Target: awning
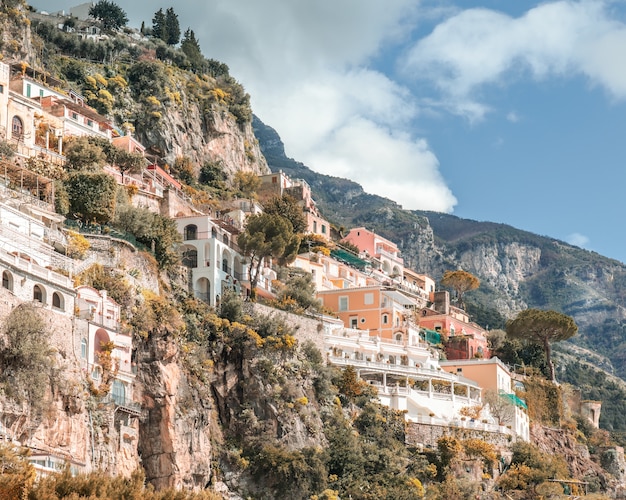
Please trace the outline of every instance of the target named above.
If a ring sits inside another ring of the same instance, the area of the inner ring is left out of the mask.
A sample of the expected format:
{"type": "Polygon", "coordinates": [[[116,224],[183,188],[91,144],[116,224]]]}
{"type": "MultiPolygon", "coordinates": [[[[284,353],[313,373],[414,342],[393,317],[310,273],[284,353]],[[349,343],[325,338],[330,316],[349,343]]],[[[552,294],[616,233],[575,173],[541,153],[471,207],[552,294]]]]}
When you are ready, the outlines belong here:
{"type": "Polygon", "coordinates": [[[391,290],[385,290],[382,294],[390,298],[395,302],[403,306],[417,307],[417,303],[405,295],[397,291],[391,290]]]}
{"type": "Polygon", "coordinates": [[[500,392],[500,396],[514,404],[519,407],[526,409],[528,408],[524,400],[516,396],[515,394],[509,393],[500,392]]]}

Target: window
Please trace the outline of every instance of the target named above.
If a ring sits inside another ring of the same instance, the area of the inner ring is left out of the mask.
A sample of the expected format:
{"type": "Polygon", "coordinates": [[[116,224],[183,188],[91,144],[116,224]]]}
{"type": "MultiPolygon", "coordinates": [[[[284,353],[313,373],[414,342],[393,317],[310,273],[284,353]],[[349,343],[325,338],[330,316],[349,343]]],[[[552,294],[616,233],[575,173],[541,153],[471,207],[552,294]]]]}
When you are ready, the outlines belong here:
{"type": "Polygon", "coordinates": [[[12,137],[20,139],[23,135],[24,131],[23,123],[20,117],[16,116],[13,116],[12,121],[12,137]]]}
{"type": "Polygon", "coordinates": [[[126,400],[125,393],[125,387],[123,383],[116,378],[113,382],[111,389],[111,393],[113,401],[118,405],[124,405],[126,400]]]}
{"type": "Polygon", "coordinates": [[[39,302],[43,303],[44,296],[43,291],[43,290],[39,285],[35,285],[33,289],[33,300],[39,302]]]}
{"type": "Polygon", "coordinates": [[[5,270],[2,274],[2,287],[11,291],[13,290],[13,278],[10,272],[6,271],[5,270]]]}
{"type": "Polygon", "coordinates": [[[322,224],[321,229],[322,234],[326,234],[326,227],[327,226],[323,225],[322,224]]]}
{"type": "Polygon", "coordinates": [[[358,318],[356,317],[351,317],[350,320],[350,328],[356,329],[357,327],[358,329],[358,318]]]}
{"type": "Polygon", "coordinates": [[[64,302],[63,298],[61,294],[57,292],[53,292],[52,302],[52,306],[55,308],[62,310],[64,309],[64,302]]]}
{"type": "Polygon", "coordinates": [[[374,293],[370,292],[364,294],[364,304],[366,305],[370,305],[374,304],[374,293]]]}
{"type": "Polygon", "coordinates": [[[185,250],[182,255],[182,263],[185,267],[190,268],[197,268],[197,251],[195,248],[191,248],[185,250]]]}
{"type": "Polygon", "coordinates": [[[272,178],[272,184],[277,184],[277,177],[275,176],[273,177],[272,178]]]}
{"type": "Polygon", "coordinates": [[[44,90],[42,89],[40,89],[39,94],[40,97],[44,97],[44,90]]]}
{"type": "Polygon", "coordinates": [[[87,119],[87,124],[89,127],[93,127],[93,121],[91,119],[87,119]]]}
{"type": "Polygon", "coordinates": [[[382,317],[382,323],[384,324],[388,324],[388,316],[387,314],[383,314],[382,317]]]}
{"type": "Polygon", "coordinates": [[[0,93],[4,93],[4,85],[1,85],[0,83],[0,93]]]}
{"type": "Polygon", "coordinates": [[[78,120],[78,114],[74,112],[71,113],[71,118],[74,120],[78,120]]]}
{"type": "Polygon", "coordinates": [[[197,238],[197,226],[195,225],[187,225],[184,229],[184,239],[187,240],[196,240],[197,238]]]}
{"type": "Polygon", "coordinates": [[[339,297],[339,311],[347,311],[349,302],[348,301],[348,297],[346,296],[341,296],[343,297],[339,297]]]}
{"type": "Polygon", "coordinates": [[[87,359],[87,340],[83,338],[81,341],[81,358],[83,359],[87,359]]]}
{"type": "Polygon", "coordinates": [[[29,99],[31,96],[31,84],[26,84],[26,95],[29,99]]]}

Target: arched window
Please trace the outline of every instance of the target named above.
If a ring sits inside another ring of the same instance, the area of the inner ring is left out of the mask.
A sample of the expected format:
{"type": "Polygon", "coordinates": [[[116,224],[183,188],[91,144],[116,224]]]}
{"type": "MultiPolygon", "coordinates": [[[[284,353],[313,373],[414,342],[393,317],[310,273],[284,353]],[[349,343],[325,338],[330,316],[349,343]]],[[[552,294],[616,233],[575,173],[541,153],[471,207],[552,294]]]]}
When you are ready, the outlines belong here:
{"type": "Polygon", "coordinates": [[[217,239],[217,234],[218,234],[216,229],[214,226],[211,231],[212,238],[217,239]]]}
{"type": "Polygon", "coordinates": [[[118,405],[124,405],[126,400],[125,393],[125,385],[120,380],[116,379],[112,382],[111,391],[111,395],[114,402],[118,405]]]}
{"type": "Polygon", "coordinates": [[[24,133],[24,130],[23,123],[20,117],[16,115],[17,116],[13,116],[12,121],[12,137],[17,139],[21,139],[24,133]]]}
{"type": "Polygon", "coordinates": [[[196,240],[197,238],[197,226],[195,225],[189,225],[185,227],[184,232],[184,240],[196,240]]]}
{"type": "Polygon", "coordinates": [[[389,355],[388,360],[389,364],[396,364],[396,357],[393,355],[389,355]]]}
{"type": "Polygon", "coordinates": [[[13,279],[12,274],[8,271],[4,271],[2,274],[2,287],[9,290],[13,291],[13,279]]]}
{"type": "Polygon", "coordinates": [[[382,323],[384,324],[388,324],[388,316],[387,314],[383,314],[382,317],[382,323]]]}
{"type": "Polygon", "coordinates": [[[35,285],[33,289],[33,300],[39,302],[44,303],[45,295],[44,297],[44,292],[43,288],[38,285],[35,285]]]}
{"type": "Polygon", "coordinates": [[[225,233],[223,236],[223,242],[227,245],[229,245],[229,238],[228,234],[225,233]]]}
{"type": "Polygon", "coordinates": [[[228,265],[228,260],[227,258],[223,258],[222,265],[222,270],[227,273],[230,273],[230,269],[228,265]]]}
{"type": "Polygon", "coordinates": [[[64,310],[64,302],[63,297],[60,293],[56,292],[53,293],[52,302],[52,306],[57,309],[64,310]]]}
{"type": "Polygon", "coordinates": [[[182,257],[182,264],[189,268],[197,268],[197,250],[194,248],[190,248],[185,250],[184,251],[182,257]]]}
{"type": "Polygon", "coordinates": [[[403,340],[403,336],[402,333],[396,333],[395,336],[395,340],[400,342],[401,341],[403,340]]]}

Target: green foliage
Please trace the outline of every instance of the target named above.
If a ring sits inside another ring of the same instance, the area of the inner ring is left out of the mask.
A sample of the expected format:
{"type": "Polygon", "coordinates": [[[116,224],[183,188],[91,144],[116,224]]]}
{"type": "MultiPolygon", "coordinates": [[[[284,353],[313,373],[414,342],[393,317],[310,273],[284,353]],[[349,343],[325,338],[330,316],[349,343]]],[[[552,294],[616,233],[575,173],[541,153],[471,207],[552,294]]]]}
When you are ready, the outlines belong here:
{"type": "Polygon", "coordinates": [[[238,243],[242,253],[251,259],[250,266],[251,298],[256,299],[256,291],[262,264],[266,258],[277,258],[281,264],[290,263],[295,259],[300,240],[298,236],[293,233],[293,228],[288,220],[282,217],[263,213],[264,214],[253,215],[248,218],[245,230],[239,236],[238,243]]]}
{"type": "Polygon", "coordinates": [[[305,233],[307,230],[307,221],[302,208],[298,203],[296,199],[288,195],[284,195],[280,197],[276,196],[264,203],[264,209],[265,213],[282,216],[289,221],[292,225],[294,233],[305,233]]]}
{"type": "Polygon", "coordinates": [[[100,264],[94,264],[75,277],[75,281],[76,285],[87,285],[99,290],[106,290],[109,296],[119,304],[126,310],[130,310],[134,302],[134,291],[124,274],[116,269],[110,268],[106,268],[100,264]]]}
{"type": "Polygon", "coordinates": [[[128,22],[128,18],[125,11],[123,9],[113,2],[108,0],[99,0],[96,4],[91,7],[88,14],[95,19],[99,20],[101,22],[104,29],[113,30],[117,30],[124,27],[128,22]]]}
{"type": "Polygon", "coordinates": [[[117,185],[113,177],[105,173],[81,172],[75,172],[70,174],[65,182],[65,186],[67,191],[70,203],[70,213],[84,222],[92,222],[101,224],[111,221],[115,215],[117,185]]]}
{"type": "Polygon", "coordinates": [[[165,18],[164,33],[165,37],[162,36],[162,39],[169,45],[176,45],[180,40],[180,27],[179,23],[178,16],[174,11],[175,10],[171,7],[166,10],[165,18]]]}
{"type": "Polygon", "coordinates": [[[551,343],[569,339],[577,333],[578,327],[572,318],[564,314],[554,311],[547,311],[536,309],[527,309],[519,313],[515,319],[507,322],[506,328],[507,336],[513,339],[520,339],[532,341],[541,344],[544,348],[551,381],[556,381],[554,365],[551,358],[551,343]]]}
{"type": "Polygon", "coordinates": [[[524,490],[531,489],[533,492],[538,485],[550,479],[569,479],[569,473],[567,464],[562,456],[554,456],[543,452],[535,445],[531,443],[521,442],[517,442],[512,447],[513,454],[511,465],[507,472],[500,477],[497,484],[501,488],[506,491],[511,490],[524,490]]]}
{"type": "Polygon", "coordinates": [[[287,310],[298,313],[302,313],[307,310],[318,311],[321,309],[321,302],[316,297],[316,288],[312,278],[311,274],[304,272],[298,272],[299,270],[293,269],[291,275],[287,280],[284,287],[279,290],[278,297],[278,307],[287,310]],[[289,307],[280,307],[283,304],[289,307]]]}
{"type": "Polygon", "coordinates": [[[262,479],[265,484],[274,492],[276,498],[288,498],[296,500],[308,500],[312,494],[323,491],[326,487],[327,481],[326,461],[325,452],[317,448],[307,448],[291,451],[282,446],[270,445],[264,445],[255,455],[251,466],[253,475],[257,481],[262,479]]]}
{"type": "Polygon", "coordinates": [[[25,401],[29,403],[36,413],[42,411],[46,404],[46,393],[50,385],[53,362],[53,353],[48,341],[49,332],[40,313],[35,306],[29,303],[23,303],[13,309],[6,319],[2,331],[3,335],[0,339],[0,386],[8,397],[20,403],[25,401]]]}
{"type": "Polygon", "coordinates": [[[195,72],[201,72],[207,65],[207,63],[201,52],[198,39],[197,41],[194,31],[189,28],[185,32],[181,44],[181,49],[188,58],[191,68],[195,72]]]}
{"type": "Polygon", "coordinates": [[[123,205],[117,212],[114,225],[134,235],[138,242],[145,244],[149,248],[153,248],[156,260],[161,269],[170,269],[178,263],[181,258],[175,248],[182,240],[174,220],[152,212],[144,208],[137,208],[131,205],[123,205]]]}
{"type": "Polygon", "coordinates": [[[14,156],[15,152],[15,146],[5,140],[0,140],[0,159],[5,160],[11,159],[14,156]]]}
{"type": "Polygon", "coordinates": [[[81,137],[72,137],[66,144],[64,151],[67,161],[66,168],[71,171],[98,171],[105,164],[107,157],[99,144],[95,144],[88,136],[81,137]]]}

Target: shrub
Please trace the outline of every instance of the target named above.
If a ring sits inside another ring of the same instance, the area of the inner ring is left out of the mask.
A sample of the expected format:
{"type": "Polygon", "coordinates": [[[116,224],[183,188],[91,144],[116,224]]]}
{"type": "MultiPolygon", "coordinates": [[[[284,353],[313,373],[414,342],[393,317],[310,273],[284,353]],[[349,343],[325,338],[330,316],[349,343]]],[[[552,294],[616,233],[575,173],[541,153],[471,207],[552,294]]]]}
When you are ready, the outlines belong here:
{"type": "Polygon", "coordinates": [[[7,396],[19,402],[27,401],[35,411],[40,411],[45,407],[47,390],[50,385],[50,377],[53,364],[53,353],[48,341],[49,334],[41,314],[33,304],[23,303],[13,309],[6,319],[3,330],[3,336],[0,340],[0,384],[7,396]]]}

